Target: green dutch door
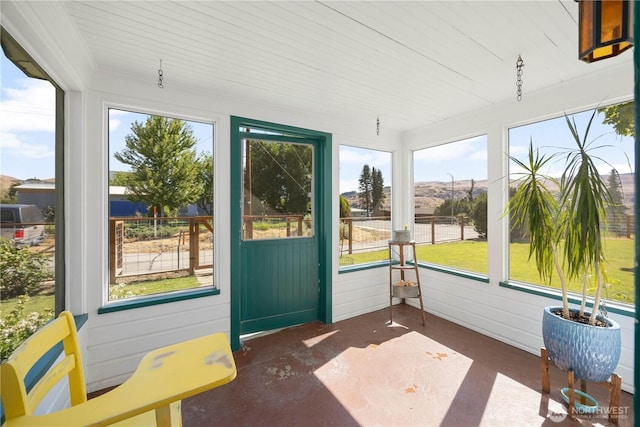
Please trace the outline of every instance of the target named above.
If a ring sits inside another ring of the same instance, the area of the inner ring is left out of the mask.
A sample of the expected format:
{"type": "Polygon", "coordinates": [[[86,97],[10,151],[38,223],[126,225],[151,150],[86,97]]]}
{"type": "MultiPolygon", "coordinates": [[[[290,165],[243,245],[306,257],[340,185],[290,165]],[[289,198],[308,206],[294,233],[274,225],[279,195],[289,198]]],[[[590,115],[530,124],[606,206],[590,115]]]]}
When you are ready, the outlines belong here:
{"type": "Polygon", "coordinates": [[[241,134],[242,181],[241,187],[240,286],[240,334],[289,326],[319,319],[318,247],[316,221],[317,191],[314,178],[315,168],[316,148],[312,139],[247,130],[241,134]]]}

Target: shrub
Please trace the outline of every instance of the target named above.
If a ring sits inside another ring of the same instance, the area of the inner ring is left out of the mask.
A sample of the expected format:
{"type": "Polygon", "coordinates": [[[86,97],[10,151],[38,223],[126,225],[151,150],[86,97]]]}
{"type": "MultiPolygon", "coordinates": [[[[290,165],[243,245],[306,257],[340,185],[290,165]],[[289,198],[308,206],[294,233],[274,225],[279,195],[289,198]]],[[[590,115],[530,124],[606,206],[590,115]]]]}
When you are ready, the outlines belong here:
{"type": "Polygon", "coordinates": [[[0,320],[0,360],[4,361],[23,341],[34,333],[51,319],[53,318],[54,314],[53,310],[49,309],[39,312],[32,312],[24,315],[24,306],[29,296],[20,296],[15,307],[10,313],[0,320]]]}
{"type": "Polygon", "coordinates": [[[32,252],[25,248],[21,249],[16,248],[9,242],[5,240],[0,240],[0,299],[5,299],[14,298],[23,295],[30,295],[36,292],[42,281],[51,277],[50,272],[46,269],[47,256],[42,254],[32,252]]]}

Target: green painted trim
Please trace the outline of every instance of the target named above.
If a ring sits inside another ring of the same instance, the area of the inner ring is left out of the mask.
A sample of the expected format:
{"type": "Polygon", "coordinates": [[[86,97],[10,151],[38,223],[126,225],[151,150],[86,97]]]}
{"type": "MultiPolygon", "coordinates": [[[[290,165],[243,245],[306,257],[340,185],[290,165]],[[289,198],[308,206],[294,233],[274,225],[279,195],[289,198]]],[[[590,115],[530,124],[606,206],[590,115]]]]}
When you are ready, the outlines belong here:
{"type": "Polygon", "coordinates": [[[229,250],[230,262],[230,278],[231,282],[230,309],[230,344],[233,351],[239,350],[240,346],[241,322],[241,246],[242,225],[240,215],[242,201],[242,197],[240,185],[242,174],[241,142],[242,138],[238,129],[246,122],[241,118],[232,116],[230,120],[230,198],[231,201],[229,213],[230,221],[230,246],[229,250]]]}
{"type": "MultiPolygon", "coordinates": [[[[241,240],[242,226],[240,218],[241,200],[241,190],[240,185],[242,174],[241,141],[243,136],[255,139],[259,134],[240,132],[238,128],[243,127],[281,133],[293,141],[300,141],[300,136],[315,140],[317,177],[322,179],[315,180],[318,203],[316,207],[318,251],[320,294],[319,319],[325,323],[332,323],[332,285],[331,262],[333,255],[331,239],[333,229],[331,222],[333,203],[331,188],[332,166],[332,135],[328,133],[235,116],[231,116],[230,121],[230,181],[231,185],[230,222],[231,235],[229,252],[231,267],[231,334],[230,339],[231,347],[234,351],[240,349],[241,317],[241,240]]],[[[278,137],[266,133],[264,139],[284,140],[282,136],[278,137]]]]}
{"type": "MultiPolygon", "coordinates": [[[[538,285],[512,281],[501,281],[498,286],[506,288],[548,298],[559,301],[562,301],[562,296],[560,290],[550,288],[546,288],[538,285]]],[[[633,306],[606,301],[607,312],[613,313],[628,317],[633,317],[635,310],[633,306]]],[[[570,304],[581,305],[581,297],[569,294],[568,298],[570,304]]],[[[592,308],[594,304],[590,301],[587,301],[587,307],[592,308]]]]}
{"type": "Polygon", "coordinates": [[[453,269],[441,266],[419,262],[419,267],[426,269],[456,276],[468,279],[475,281],[486,283],[490,282],[488,277],[475,273],[458,270],[453,269]]]}
{"type": "MultiPolygon", "coordinates": [[[[640,190],[640,176],[638,172],[640,165],[640,110],[639,106],[640,100],[640,52],[637,43],[640,42],[640,7],[633,1],[633,35],[636,45],[633,49],[634,61],[634,94],[635,110],[634,114],[635,146],[635,169],[634,189],[636,195],[640,190]]],[[[634,350],[635,354],[634,361],[634,412],[637,420],[638,415],[640,412],[640,358],[636,356],[640,346],[640,310],[636,310],[635,315],[634,350]]],[[[634,273],[635,295],[636,309],[640,299],[640,279],[639,275],[640,271],[639,267],[640,261],[640,242],[636,233],[635,238],[635,262],[634,273]]],[[[636,203],[634,203],[635,225],[635,230],[638,230],[640,226],[640,210],[636,199],[636,203]]]]}
{"type": "Polygon", "coordinates": [[[279,134],[264,134],[249,132],[239,132],[240,139],[248,139],[254,141],[270,141],[279,142],[307,144],[309,143],[308,137],[298,137],[286,136],[279,134]]]}
{"type": "Polygon", "coordinates": [[[205,297],[220,294],[220,290],[212,287],[208,287],[185,291],[181,291],[172,293],[166,293],[145,297],[141,297],[133,299],[119,300],[98,308],[98,314],[103,314],[127,310],[150,306],[165,304],[180,301],[205,297]]]}
{"type": "Polygon", "coordinates": [[[320,315],[320,320],[327,324],[332,324],[332,309],[333,305],[332,298],[332,264],[334,248],[332,244],[333,229],[332,218],[333,207],[335,202],[332,192],[332,135],[328,133],[317,133],[321,140],[319,148],[318,177],[323,179],[317,179],[318,191],[321,201],[319,212],[319,236],[320,240],[319,253],[319,276],[320,284],[324,284],[321,288],[320,296],[321,300],[320,315]]]}
{"type": "Polygon", "coordinates": [[[367,263],[357,264],[346,266],[340,267],[338,273],[341,274],[349,273],[366,270],[380,268],[389,267],[389,263],[388,259],[383,261],[379,261],[367,263]]]}

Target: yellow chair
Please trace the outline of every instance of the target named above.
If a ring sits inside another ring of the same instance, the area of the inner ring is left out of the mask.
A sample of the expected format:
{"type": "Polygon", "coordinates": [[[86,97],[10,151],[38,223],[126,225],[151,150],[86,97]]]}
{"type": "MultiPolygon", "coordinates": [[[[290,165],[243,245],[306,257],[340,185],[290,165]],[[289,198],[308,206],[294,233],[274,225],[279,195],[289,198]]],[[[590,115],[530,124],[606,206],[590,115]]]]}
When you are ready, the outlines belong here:
{"type": "Polygon", "coordinates": [[[110,425],[127,426],[181,426],[180,400],[230,382],[236,375],[236,368],[227,337],[224,333],[210,335],[157,349],[145,355],[132,376],[120,386],[91,400],[87,400],[85,381],[75,322],[70,312],[62,312],[59,317],[48,324],[22,343],[2,366],[0,372],[1,386],[0,391],[4,408],[7,427],[30,426],[47,427],[98,426],[110,425]],[[68,378],[71,407],[50,414],[35,416],[34,411],[49,391],[65,377],[68,378]],[[63,354],[28,393],[24,381],[27,374],[42,356],[62,341],[64,349],[63,354]]]}

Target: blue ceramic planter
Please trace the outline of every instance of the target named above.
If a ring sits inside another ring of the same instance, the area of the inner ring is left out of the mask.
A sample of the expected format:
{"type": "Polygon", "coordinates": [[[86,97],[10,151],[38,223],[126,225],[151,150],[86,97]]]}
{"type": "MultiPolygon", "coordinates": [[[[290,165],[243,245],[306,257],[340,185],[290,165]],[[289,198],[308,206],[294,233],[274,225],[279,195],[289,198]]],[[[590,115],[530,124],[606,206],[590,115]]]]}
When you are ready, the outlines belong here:
{"type": "Polygon", "coordinates": [[[609,324],[609,327],[598,327],[567,320],[551,312],[560,309],[562,307],[546,307],[543,314],[542,331],[544,343],[550,358],[556,366],[565,371],[573,368],[575,377],[594,382],[606,382],[617,366],[620,357],[621,347],[621,341],[620,326],[613,320],[601,317],[599,319],[609,324]]]}

